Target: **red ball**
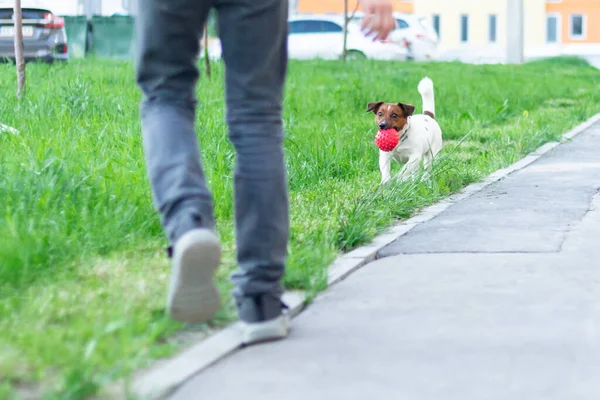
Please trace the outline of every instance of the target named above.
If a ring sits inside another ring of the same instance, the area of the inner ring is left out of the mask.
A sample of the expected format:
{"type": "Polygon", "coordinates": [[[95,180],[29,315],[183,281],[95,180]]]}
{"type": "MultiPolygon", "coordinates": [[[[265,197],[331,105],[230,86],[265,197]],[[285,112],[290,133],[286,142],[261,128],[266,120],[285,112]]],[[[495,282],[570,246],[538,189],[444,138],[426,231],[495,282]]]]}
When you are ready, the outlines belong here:
{"type": "Polygon", "coordinates": [[[400,140],[399,134],[396,130],[392,128],[393,129],[380,130],[377,135],[375,141],[378,148],[383,151],[388,152],[392,151],[398,144],[400,140]]]}

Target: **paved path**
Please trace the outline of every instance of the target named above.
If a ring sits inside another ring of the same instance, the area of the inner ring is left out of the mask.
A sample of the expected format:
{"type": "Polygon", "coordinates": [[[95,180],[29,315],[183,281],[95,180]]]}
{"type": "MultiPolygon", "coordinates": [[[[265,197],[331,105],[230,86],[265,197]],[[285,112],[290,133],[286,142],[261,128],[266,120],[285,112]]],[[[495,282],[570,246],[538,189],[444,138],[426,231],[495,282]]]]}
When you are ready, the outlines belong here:
{"type": "Polygon", "coordinates": [[[593,66],[600,69],[600,55],[590,55],[588,56],[583,57],[593,66]]]}
{"type": "Polygon", "coordinates": [[[291,336],[286,341],[243,349],[196,376],[174,394],[171,399],[318,400],[380,400],[600,400],[600,195],[600,122],[578,136],[573,142],[564,144],[537,161],[450,208],[432,220],[421,225],[380,252],[381,259],[364,267],[319,297],[304,313],[295,319],[291,336]]]}

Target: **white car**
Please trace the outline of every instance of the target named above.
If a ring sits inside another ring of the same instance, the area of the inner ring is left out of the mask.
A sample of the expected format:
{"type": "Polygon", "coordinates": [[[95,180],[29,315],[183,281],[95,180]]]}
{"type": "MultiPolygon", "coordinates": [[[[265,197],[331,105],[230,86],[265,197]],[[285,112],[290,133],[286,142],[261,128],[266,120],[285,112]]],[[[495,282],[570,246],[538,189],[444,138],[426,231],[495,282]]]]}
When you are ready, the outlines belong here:
{"type": "MultiPolygon", "coordinates": [[[[417,61],[425,61],[437,58],[439,49],[439,38],[435,30],[431,24],[426,18],[413,14],[409,14],[394,12],[393,14],[397,24],[396,30],[390,35],[390,39],[400,44],[407,40],[408,44],[408,58],[417,61]]],[[[356,12],[353,19],[357,21],[361,20],[363,16],[363,12],[356,12]]]]}
{"type": "MultiPolygon", "coordinates": [[[[344,17],[340,15],[297,15],[289,19],[288,53],[291,59],[309,59],[313,58],[332,59],[340,59],[343,51],[343,31],[344,17]]],[[[365,37],[357,21],[350,21],[348,25],[347,46],[348,51],[347,55],[349,59],[362,58],[381,60],[406,60],[408,56],[407,44],[403,42],[394,42],[390,40],[384,41],[374,41],[370,38],[365,37]]]]}
{"type": "MultiPolygon", "coordinates": [[[[288,54],[290,59],[322,59],[333,60],[341,58],[343,50],[343,25],[344,19],[342,15],[312,15],[305,14],[289,17],[288,54]]],[[[394,60],[405,61],[408,57],[407,41],[394,41],[390,40],[373,42],[373,40],[364,36],[359,25],[356,21],[350,21],[348,26],[347,45],[347,59],[354,59],[394,60]]],[[[221,58],[221,48],[219,40],[213,40],[209,45],[209,53],[211,58],[221,58]]]]}

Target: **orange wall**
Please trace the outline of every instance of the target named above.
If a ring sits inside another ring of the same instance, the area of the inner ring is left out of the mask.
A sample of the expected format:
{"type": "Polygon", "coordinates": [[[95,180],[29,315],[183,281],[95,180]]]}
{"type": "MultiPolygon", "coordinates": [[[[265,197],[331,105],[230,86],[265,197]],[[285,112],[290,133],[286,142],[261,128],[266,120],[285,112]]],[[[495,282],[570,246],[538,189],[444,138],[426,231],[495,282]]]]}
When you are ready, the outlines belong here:
{"type": "MultiPolygon", "coordinates": [[[[298,8],[298,13],[343,13],[344,5],[344,0],[297,0],[298,8]]],[[[394,0],[394,11],[408,13],[414,13],[414,6],[412,1],[406,2],[408,1],[394,0]]],[[[349,12],[352,12],[356,6],[358,0],[348,0],[348,6],[349,12]]]]}
{"type": "Polygon", "coordinates": [[[555,3],[546,3],[546,11],[549,13],[560,13],[562,22],[562,43],[600,43],[600,0],[562,0],[561,2],[555,3]],[[585,29],[586,35],[585,39],[571,39],[569,34],[570,20],[570,14],[582,14],[586,16],[585,29]]]}

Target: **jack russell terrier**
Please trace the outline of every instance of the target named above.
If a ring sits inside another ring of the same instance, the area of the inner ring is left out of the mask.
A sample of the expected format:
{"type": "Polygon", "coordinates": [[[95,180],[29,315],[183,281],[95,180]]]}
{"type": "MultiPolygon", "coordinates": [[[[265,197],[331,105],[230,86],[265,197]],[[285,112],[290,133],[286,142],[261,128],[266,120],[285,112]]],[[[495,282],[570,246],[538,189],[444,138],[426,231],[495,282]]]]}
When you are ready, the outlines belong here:
{"type": "Polygon", "coordinates": [[[399,144],[391,151],[387,152],[380,150],[379,165],[382,177],[381,184],[387,183],[391,178],[390,171],[390,163],[393,158],[404,165],[397,177],[402,180],[406,179],[419,169],[421,161],[424,161],[424,166],[429,170],[431,166],[432,159],[438,154],[442,147],[442,131],[435,118],[434,86],[431,78],[425,77],[419,83],[418,90],[422,98],[423,114],[412,115],[416,107],[410,104],[398,103],[373,102],[368,104],[367,112],[374,112],[378,129],[382,130],[394,128],[400,136],[399,144]]]}

